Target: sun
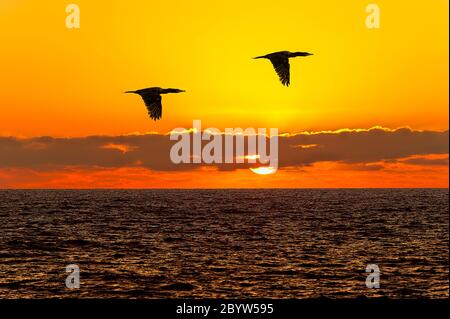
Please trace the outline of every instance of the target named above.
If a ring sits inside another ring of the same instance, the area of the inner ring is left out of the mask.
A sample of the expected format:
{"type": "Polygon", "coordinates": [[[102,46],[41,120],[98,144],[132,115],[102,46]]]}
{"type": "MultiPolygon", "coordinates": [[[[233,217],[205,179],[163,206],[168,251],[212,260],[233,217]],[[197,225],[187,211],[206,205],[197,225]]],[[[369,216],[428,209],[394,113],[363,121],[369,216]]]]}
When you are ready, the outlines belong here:
{"type": "Polygon", "coordinates": [[[256,174],[261,175],[268,175],[276,173],[277,169],[269,166],[270,167],[262,167],[254,168],[250,168],[250,170],[256,174]]]}

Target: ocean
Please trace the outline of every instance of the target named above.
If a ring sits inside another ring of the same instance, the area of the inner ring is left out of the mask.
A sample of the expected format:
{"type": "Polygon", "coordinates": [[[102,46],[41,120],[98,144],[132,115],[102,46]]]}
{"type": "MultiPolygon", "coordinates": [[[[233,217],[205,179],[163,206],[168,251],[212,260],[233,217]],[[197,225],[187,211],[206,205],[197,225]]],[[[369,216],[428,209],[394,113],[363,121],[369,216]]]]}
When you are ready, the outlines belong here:
{"type": "Polygon", "coordinates": [[[448,189],[289,189],[237,190],[0,190],[0,298],[240,298],[406,298],[449,298],[449,212],[448,189]],[[80,289],[66,288],[66,265],[76,264],[80,271],[80,289]],[[366,287],[366,266],[372,264],[380,268],[380,288],[366,287]]]}

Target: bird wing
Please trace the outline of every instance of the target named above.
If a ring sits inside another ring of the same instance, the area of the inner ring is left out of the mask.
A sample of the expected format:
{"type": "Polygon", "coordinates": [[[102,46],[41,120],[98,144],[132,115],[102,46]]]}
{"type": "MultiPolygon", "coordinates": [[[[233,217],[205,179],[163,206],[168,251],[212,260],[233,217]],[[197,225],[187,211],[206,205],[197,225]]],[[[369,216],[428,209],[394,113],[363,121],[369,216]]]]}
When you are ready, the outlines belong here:
{"type": "Polygon", "coordinates": [[[147,108],[149,116],[155,121],[160,119],[162,115],[162,99],[161,95],[153,93],[145,93],[140,95],[143,99],[147,108]]]}
{"type": "Polygon", "coordinates": [[[283,85],[289,86],[290,82],[290,69],[289,58],[284,56],[280,56],[278,55],[276,56],[272,56],[269,58],[283,85]]]}

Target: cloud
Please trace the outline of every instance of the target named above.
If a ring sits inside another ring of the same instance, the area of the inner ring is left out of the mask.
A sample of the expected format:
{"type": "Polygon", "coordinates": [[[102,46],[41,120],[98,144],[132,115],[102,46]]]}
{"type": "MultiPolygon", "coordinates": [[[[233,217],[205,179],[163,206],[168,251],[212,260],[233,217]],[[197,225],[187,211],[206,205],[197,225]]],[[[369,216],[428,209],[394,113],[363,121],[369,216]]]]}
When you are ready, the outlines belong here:
{"type": "Polygon", "coordinates": [[[125,154],[126,153],[136,148],[136,147],[124,144],[119,144],[109,143],[102,146],[102,147],[106,149],[114,149],[120,152],[125,154]]]}
{"type": "Polygon", "coordinates": [[[344,131],[337,133],[331,132],[327,132],[315,134],[300,134],[285,138],[288,140],[280,143],[280,166],[294,166],[314,163],[321,161],[333,161],[347,163],[369,163],[407,157],[414,155],[439,154],[448,154],[448,131],[442,132],[424,131],[416,131],[406,128],[395,130],[388,130],[377,128],[364,131],[344,131]],[[317,145],[316,147],[304,148],[296,148],[288,147],[291,145],[317,145]]]}
{"type": "MultiPolygon", "coordinates": [[[[437,165],[448,164],[448,159],[432,159],[421,157],[430,154],[448,154],[448,132],[428,131],[416,131],[406,128],[393,130],[377,127],[370,129],[366,129],[313,132],[307,132],[295,134],[280,134],[279,139],[279,167],[307,167],[319,162],[335,162],[352,166],[356,170],[379,170],[383,168],[378,162],[397,162],[403,159],[402,163],[414,165],[437,165]],[[413,155],[418,157],[407,159],[413,155]]],[[[153,133],[142,135],[106,136],[95,136],[76,138],[64,138],[44,137],[30,138],[0,137],[0,168],[26,168],[47,171],[72,166],[106,168],[139,167],[157,171],[186,171],[200,168],[207,164],[173,164],[170,159],[170,150],[176,141],[170,141],[169,135],[153,133]]],[[[244,164],[213,164],[220,170],[231,170],[256,166],[245,162],[244,164]]]]}
{"type": "Polygon", "coordinates": [[[429,166],[448,166],[449,164],[449,159],[448,157],[444,158],[434,158],[418,157],[414,157],[416,158],[412,158],[399,161],[399,162],[412,165],[429,166]]]}
{"type": "Polygon", "coordinates": [[[346,168],[357,171],[379,171],[384,169],[385,167],[384,165],[380,164],[351,164],[351,166],[349,168],[348,165],[345,166],[346,168]]]}

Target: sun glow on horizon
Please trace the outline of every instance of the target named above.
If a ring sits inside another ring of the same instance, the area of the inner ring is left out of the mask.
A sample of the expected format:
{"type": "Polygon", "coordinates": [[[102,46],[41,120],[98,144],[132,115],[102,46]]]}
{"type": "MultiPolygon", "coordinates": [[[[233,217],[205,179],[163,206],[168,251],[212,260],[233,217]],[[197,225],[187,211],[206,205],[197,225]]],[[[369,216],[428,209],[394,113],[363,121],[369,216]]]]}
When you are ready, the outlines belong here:
{"type": "Polygon", "coordinates": [[[277,169],[269,166],[270,167],[266,167],[250,168],[250,170],[254,173],[260,175],[268,175],[275,174],[277,171],[277,169]]]}

